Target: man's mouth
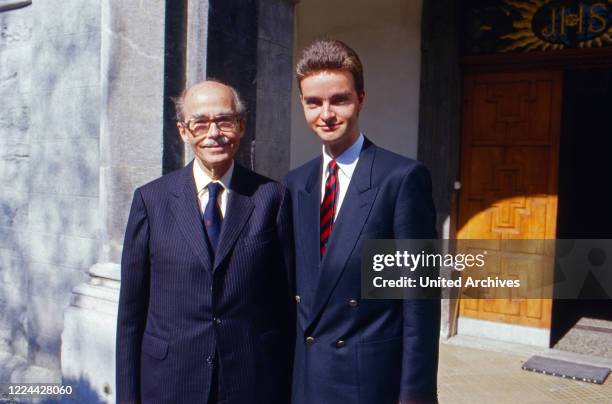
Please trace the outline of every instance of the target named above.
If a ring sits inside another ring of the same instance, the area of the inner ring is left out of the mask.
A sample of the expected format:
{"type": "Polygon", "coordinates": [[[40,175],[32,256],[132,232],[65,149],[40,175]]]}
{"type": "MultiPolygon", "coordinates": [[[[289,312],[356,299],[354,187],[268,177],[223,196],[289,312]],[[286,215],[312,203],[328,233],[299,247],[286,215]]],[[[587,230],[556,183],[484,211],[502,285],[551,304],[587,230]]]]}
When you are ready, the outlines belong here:
{"type": "Polygon", "coordinates": [[[215,148],[219,147],[220,148],[230,143],[230,139],[225,136],[219,136],[221,137],[213,138],[208,138],[203,141],[200,143],[200,147],[207,148],[215,148]]]}
{"type": "Polygon", "coordinates": [[[338,123],[331,125],[319,125],[319,128],[323,130],[323,131],[330,132],[337,130],[340,126],[340,124],[336,124],[338,123]]]}

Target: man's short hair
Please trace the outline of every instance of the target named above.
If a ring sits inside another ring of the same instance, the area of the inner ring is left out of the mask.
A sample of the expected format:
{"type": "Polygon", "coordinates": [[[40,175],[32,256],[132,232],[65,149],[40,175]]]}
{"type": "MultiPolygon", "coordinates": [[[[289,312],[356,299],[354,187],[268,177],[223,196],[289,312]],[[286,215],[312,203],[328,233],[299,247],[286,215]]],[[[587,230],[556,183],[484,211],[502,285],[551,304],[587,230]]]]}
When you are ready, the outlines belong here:
{"type": "Polygon", "coordinates": [[[320,39],[311,44],[303,49],[299,60],[296,66],[296,77],[301,93],[301,81],[308,76],[323,70],[342,70],[350,72],[354,80],[355,88],[358,94],[363,93],[364,89],[363,66],[356,52],[342,41],[331,39],[320,39]]]}
{"type": "MultiPolygon", "coordinates": [[[[246,115],[246,107],[240,96],[238,92],[235,88],[228,84],[216,79],[209,78],[193,86],[206,82],[213,82],[221,84],[227,87],[231,90],[233,99],[233,103],[236,114],[241,118],[244,119],[246,115]]],[[[185,98],[187,93],[191,87],[187,89],[184,89],[178,97],[171,98],[174,103],[176,116],[176,120],[180,122],[184,122],[184,104],[185,98]]]]}

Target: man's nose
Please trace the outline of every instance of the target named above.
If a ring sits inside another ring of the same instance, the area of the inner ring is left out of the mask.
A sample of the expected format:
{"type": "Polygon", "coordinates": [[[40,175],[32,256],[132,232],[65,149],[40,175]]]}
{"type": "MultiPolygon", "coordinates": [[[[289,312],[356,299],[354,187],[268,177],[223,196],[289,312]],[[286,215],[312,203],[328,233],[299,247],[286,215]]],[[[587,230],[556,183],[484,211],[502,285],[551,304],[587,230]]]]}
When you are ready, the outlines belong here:
{"type": "Polygon", "coordinates": [[[329,103],[324,103],[322,109],[321,115],[321,119],[326,120],[332,119],[335,117],[335,113],[331,107],[329,103]]]}
{"type": "Polygon", "coordinates": [[[219,136],[220,132],[216,122],[211,122],[207,135],[209,137],[215,137],[219,136]]]}

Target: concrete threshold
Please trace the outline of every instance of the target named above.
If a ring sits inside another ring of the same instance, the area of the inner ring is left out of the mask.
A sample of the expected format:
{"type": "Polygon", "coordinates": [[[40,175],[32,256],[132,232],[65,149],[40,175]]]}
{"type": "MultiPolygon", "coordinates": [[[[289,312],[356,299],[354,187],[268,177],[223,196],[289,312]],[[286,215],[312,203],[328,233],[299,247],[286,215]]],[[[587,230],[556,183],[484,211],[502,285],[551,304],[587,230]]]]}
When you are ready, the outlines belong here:
{"type": "Polygon", "coordinates": [[[538,355],[551,358],[593,366],[606,367],[612,369],[612,360],[607,358],[584,354],[577,353],[551,348],[547,348],[527,345],[495,340],[487,338],[477,337],[465,335],[456,335],[446,340],[441,343],[463,347],[487,351],[511,354],[523,357],[526,359],[534,355],[538,355]]]}

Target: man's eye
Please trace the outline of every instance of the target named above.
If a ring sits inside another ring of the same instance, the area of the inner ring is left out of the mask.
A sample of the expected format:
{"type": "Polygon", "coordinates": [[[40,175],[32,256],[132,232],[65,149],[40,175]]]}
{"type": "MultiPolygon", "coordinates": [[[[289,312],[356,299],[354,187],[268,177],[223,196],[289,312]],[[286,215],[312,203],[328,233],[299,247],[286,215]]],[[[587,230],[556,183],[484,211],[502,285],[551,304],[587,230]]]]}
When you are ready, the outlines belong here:
{"type": "Polygon", "coordinates": [[[349,102],[350,101],[348,97],[336,97],[331,100],[331,102],[332,104],[339,105],[345,104],[349,102]]]}
{"type": "Polygon", "coordinates": [[[195,122],[190,126],[192,126],[192,130],[205,130],[210,126],[209,122],[195,122]]]}
{"type": "Polygon", "coordinates": [[[306,99],[305,102],[306,105],[310,107],[314,107],[322,105],[320,100],[312,99],[306,99]]]}

